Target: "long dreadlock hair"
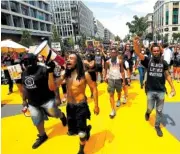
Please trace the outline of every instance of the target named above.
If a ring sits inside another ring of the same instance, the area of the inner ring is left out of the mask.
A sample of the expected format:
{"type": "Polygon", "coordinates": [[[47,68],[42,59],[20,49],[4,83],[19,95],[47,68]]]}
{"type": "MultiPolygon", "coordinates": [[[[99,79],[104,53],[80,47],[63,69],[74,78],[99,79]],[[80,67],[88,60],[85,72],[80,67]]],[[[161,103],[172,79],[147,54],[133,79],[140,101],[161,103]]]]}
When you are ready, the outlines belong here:
{"type": "MultiPolygon", "coordinates": [[[[70,53],[76,55],[76,59],[77,57],[76,62],[77,77],[77,78],[75,79],[80,80],[85,77],[85,73],[82,60],[80,56],[79,55],[75,53],[70,53]]],[[[71,70],[66,69],[65,74],[65,78],[67,78],[71,77],[71,70]]]]}

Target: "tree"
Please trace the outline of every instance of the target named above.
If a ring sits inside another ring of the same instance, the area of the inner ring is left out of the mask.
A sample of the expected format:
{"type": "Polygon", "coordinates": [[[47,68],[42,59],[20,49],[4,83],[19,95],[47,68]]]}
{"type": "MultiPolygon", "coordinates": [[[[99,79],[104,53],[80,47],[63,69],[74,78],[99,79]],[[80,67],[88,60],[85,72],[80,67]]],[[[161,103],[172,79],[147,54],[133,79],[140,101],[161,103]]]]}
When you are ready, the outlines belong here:
{"type": "Polygon", "coordinates": [[[174,33],[172,34],[173,40],[175,40],[176,41],[180,39],[180,33],[174,33]]]}
{"type": "Polygon", "coordinates": [[[74,47],[74,41],[72,37],[68,39],[67,43],[69,47],[74,47]]]}
{"type": "Polygon", "coordinates": [[[147,29],[148,25],[147,20],[146,21],[144,17],[140,17],[140,18],[136,15],[132,17],[135,19],[130,22],[127,22],[126,24],[129,28],[129,32],[133,34],[135,34],[139,36],[142,36],[144,31],[147,29]]]}
{"type": "Polygon", "coordinates": [[[22,33],[21,39],[19,43],[23,45],[24,46],[28,47],[33,45],[33,44],[30,32],[26,30],[23,30],[22,33]]]}
{"type": "Polygon", "coordinates": [[[145,38],[151,41],[153,40],[153,33],[148,33],[145,38]]]}
{"type": "Polygon", "coordinates": [[[55,25],[53,25],[52,29],[53,33],[52,36],[52,40],[50,41],[55,42],[60,42],[62,52],[64,49],[64,44],[59,34],[58,33],[55,25]]]}
{"type": "Polygon", "coordinates": [[[123,42],[128,42],[126,41],[130,40],[130,34],[127,34],[123,40],[123,42]]]}
{"type": "Polygon", "coordinates": [[[121,41],[120,37],[118,35],[116,36],[115,37],[115,41],[121,41]]]}
{"type": "Polygon", "coordinates": [[[165,34],[164,38],[163,36],[163,41],[164,43],[168,43],[168,35],[170,34],[165,34]]]}
{"type": "Polygon", "coordinates": [[[78,39],[78,43],[80,47],[85,48],[87,46],[85,45],[86,39],[87,39],[85,34],[83,33],[79,34],[81,35],[80,39],[78,39]]]}
{"type": "Polygon", "coordinates": [[[53,25],[52,30],[53,32],[52,37],[52,41],[56,42],[60,42],[60,37],[59,36],[55,25],[53,25]]]}

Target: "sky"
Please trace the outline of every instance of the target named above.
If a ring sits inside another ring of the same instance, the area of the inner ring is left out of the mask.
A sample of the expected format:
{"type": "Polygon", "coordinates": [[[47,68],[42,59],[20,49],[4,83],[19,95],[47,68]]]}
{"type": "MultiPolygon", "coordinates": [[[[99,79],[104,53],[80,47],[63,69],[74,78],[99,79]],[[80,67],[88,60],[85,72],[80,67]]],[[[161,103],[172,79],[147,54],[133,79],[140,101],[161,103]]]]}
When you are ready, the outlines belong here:
{"type": "Polygon", "coordinates": [[[83,1],[93,13],[94,17],[100,21],[104,26],[104,27],[109,29],[114,35],[117,35],[121,37],[119,38],[124,38],[126,34],[130,33],[129,32],[128,26],[126,26],[126,22],[130,22],[133,20],[133,16],[136,15],[139,17],[144,16],[145,16],[149,13],[153,13],[153,8],[157,0],[83,0],[83,1]]]}

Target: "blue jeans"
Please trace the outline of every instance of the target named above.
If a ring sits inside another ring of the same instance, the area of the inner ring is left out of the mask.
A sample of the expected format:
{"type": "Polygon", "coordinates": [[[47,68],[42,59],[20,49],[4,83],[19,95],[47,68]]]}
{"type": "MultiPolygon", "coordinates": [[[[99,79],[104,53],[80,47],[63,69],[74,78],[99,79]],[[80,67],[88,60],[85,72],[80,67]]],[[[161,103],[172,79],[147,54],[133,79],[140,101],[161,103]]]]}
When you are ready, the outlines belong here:
{"type": "Polygon", "coordinates": [[[160,126],[160,125],[162,118],[162,112],[164,104],[165,92],[161,92],[149,91],[151,92],[147,92],[147,103],[148,101],[147,108],[147,112],[149,115],[152,111],[155,105],[156,102],[156,119],[155,126],[160,126]]]}
{"type": "Polygon", "coordinates": [[[143,67],[138,67],[139,74],[140,82],[141,86],[143,86],[144,75],[145,73],[145,68],[143,67]]]}

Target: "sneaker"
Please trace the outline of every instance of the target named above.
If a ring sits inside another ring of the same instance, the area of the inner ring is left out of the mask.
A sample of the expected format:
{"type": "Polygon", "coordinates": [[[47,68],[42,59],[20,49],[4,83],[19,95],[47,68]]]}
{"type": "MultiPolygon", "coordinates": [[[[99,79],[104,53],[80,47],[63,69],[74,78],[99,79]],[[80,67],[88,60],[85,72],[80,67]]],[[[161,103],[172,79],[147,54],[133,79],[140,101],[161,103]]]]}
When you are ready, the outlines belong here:
{"type": "Polygon", "coordinates": [[[148,121],[150,116],[150,114],[146,112],[145,115],[145,120],[148,121]]]}
{"type": "Polygon", "coordinates": [[[76,132],[68,131],[67,134],[69,136],[73,136],[79,134],[76,132]]]}
{"type": "Polygon", "coordinates": [[[86,137],[87,142],[88,141],[90,137],[90,131],[92,127],[91,125],[88,125],[86,129],[87,136],[86,137]]]}
{"type": "Polygon", "coordinates": [[[116,114],[117,113],[113,110],[110,114],[110,116],[109,114],[110,118],[114,118],[116,114]]]}
{"type": "Polygon", "coordinates": [[[127,100],[125,96],[123,96],[122,100],[123,98],[123,104],[126,104],[127,100]]]}
{"type": "Polygon", "coordinates": [[[62,111],[63,116],[64,117],[60,118],[62,122],[63,126],[66,126],[67,122],[67,120],[65,115],[62,111]]]}
{"type": "Polygon", "coordinates": [[[45,133],[43,136],[40,136],[38,133],[37,137],[38,135],[38,138],[34,144],[33,144],[32,148],[35,149],[37,148],[48,139],[48,137],[45,133]]]}
{"type": "Polygon", "coordinates": [[[116,107],[119,107],[121,104],[119,99],[116,103],[116,107]]]}
{"type": "Polygon", "coordinates": [[[161,128],[159,126],[155,126],[156,131],[158,136],[160,137],[164,136],[163,135],[161,128]]]}

